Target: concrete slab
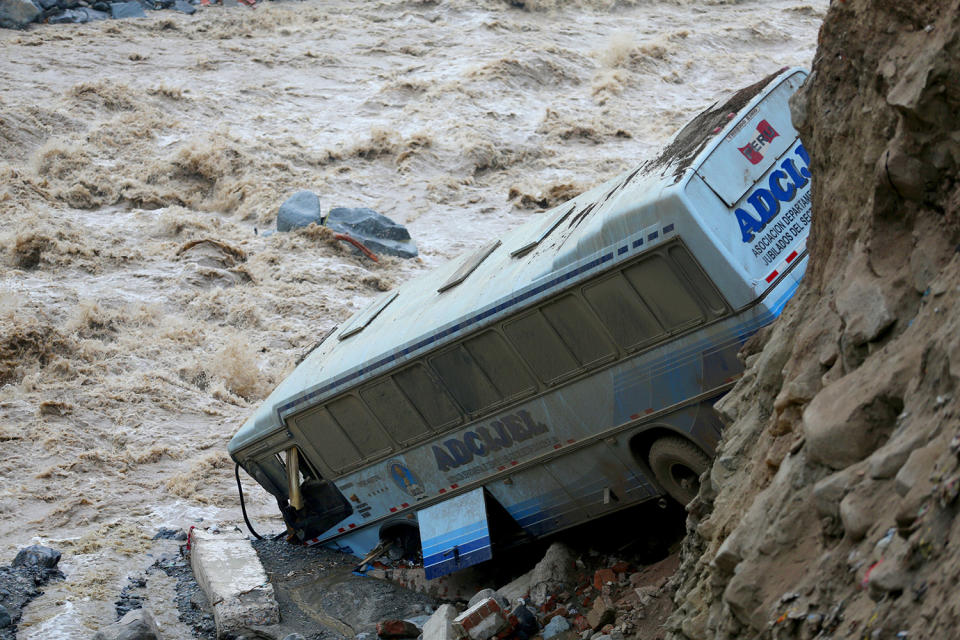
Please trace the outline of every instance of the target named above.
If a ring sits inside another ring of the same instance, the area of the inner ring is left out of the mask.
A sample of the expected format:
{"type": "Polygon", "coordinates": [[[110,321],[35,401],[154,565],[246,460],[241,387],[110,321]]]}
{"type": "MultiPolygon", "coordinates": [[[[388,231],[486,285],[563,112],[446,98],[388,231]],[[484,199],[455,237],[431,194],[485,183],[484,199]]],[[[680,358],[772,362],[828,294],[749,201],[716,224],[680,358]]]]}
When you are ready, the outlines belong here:
{"type": "Polygon", "coordinates": [[[218,638],[222,638],[246,628],[279,624],[279,611],[272,586],[250,541],[239,531],[215,533],[194,528],[191,532],[191,566],[198,583],[212,605],[218,638]]]}

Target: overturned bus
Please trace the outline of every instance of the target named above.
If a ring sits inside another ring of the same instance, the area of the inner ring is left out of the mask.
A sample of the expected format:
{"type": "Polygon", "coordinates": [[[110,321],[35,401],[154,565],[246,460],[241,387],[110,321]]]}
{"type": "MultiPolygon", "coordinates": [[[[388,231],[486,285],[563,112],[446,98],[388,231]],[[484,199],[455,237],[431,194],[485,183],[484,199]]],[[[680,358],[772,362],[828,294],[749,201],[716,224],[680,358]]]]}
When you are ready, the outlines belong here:
{"type": "Polygon", "coordinates": [[[692,120],[656,158],[581,195],[475,251],[387,293],[328,334],[231,439],[229,451],[235,462],[276,498],[290,531],[304,543],[334,546],[362,556],[388,538],[421,552],[428,579],[489,559],[498,523],[507,522],[536,538],[666,494],[684,504],[693,497],[719,438],[721,427],[711,405],[734,385],[743,368],[736,355],[746,338],[779,315],[804,272],[810,215],[810,160],[791,123],[788,100],[806,78],[804,70],[782,70],[712,107],[692,120]]]}

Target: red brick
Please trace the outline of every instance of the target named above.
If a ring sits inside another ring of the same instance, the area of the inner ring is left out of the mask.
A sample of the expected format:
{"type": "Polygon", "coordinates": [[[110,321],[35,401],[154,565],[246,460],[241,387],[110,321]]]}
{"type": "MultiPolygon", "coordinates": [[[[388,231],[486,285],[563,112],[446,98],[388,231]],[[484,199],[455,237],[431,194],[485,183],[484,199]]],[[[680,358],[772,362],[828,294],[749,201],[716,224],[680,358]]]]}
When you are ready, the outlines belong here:
{"type": "Polygon", "coordinates": [[[630,570],[630,564],[624,561],[620,561],[612,566],[611,569],[613,571],[617,574],[621,574],[626,573],[630,570]]]}
{"type": "Polygon", "coordinates": [[[377,623],[376,627],[377,635],[383,638],[397,639],[402,638],[417,638],[420,634],[420,630],[413,624],[404,620],[387,620],[377,623]]]}
{"type": "Polygon", "coordinates": [[[617,580],[616,574],[610,569],[598,569],[594,576],[594,586],[597,590],[601,590],[604,584],[608,582],[616,582],[617,580]]]}
{"type": "Polygon", "coordinates": [[[578,632],[583,632],[590,628],[590,624],[583,615],[579,614],[574,618],[573,623],[578,632]]]}
{"type": "Polygon", "coordinates": [[[543,624],[544,626],[552,619],[557,616],[566,617],[568,616],[568,610],[564,607],[559,607],[554,610],[546,615],[543,620],[543,624]]]}

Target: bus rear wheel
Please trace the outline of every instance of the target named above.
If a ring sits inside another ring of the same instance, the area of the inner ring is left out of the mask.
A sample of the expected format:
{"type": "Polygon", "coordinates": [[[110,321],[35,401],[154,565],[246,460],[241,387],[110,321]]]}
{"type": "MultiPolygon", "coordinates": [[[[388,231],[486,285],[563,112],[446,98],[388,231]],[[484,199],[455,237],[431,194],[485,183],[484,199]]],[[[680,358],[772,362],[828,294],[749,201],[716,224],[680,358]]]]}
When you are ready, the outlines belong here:
{"type": "Polygon", "coordinates": [[[670,496],[683,505],[687,504],[698,494],[700,486],[699,476],[710,467],[710,458],[694,444],[680,437],[671,436],[659,439],[650,447],[649,464],[657,480],[670,496]]]}

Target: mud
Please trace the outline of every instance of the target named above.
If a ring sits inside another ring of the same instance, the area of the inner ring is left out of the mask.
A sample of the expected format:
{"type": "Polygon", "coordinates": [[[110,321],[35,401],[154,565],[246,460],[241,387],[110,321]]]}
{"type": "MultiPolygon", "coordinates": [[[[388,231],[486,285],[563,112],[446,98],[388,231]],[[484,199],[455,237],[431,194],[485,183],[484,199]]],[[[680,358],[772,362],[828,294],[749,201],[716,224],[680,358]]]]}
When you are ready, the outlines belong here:
{"type": "MultiPolygon", "coordinates": [[[[0,558],[29,541],[45,541],[62,550],[65,579],[25,609],[19,638],[81,638],[115,617],[114,601],[129,579],[153,564],[156,528],[242,520],[225,444],[255,405],[327,330],[367,304],[374,295],[532,218],[543,208],[652,157],[678,127],[728,93],[786,65],[809,65],[826,1],[524,2],[522,8],[497,0],[430,2],[343,2],[335,1],[204,9],[193,16],[152,13],[145,19],[0,32],[0,272],[0,558]],[[310,231],[265,236],[283,199],[301,188],[320,192],[322,206],[368,206],[408,226],[420,249],[420,259],[368,261],[310,231]]],[[[261,534],[282,529],[274,501],[247,481],[248,509],[261,534]]],[[[191,637],[192,632],[159,614],[170,638],[191,637]]],[[[158,603],[172,592],[165,582],[150,596],[158,603]]]]}

